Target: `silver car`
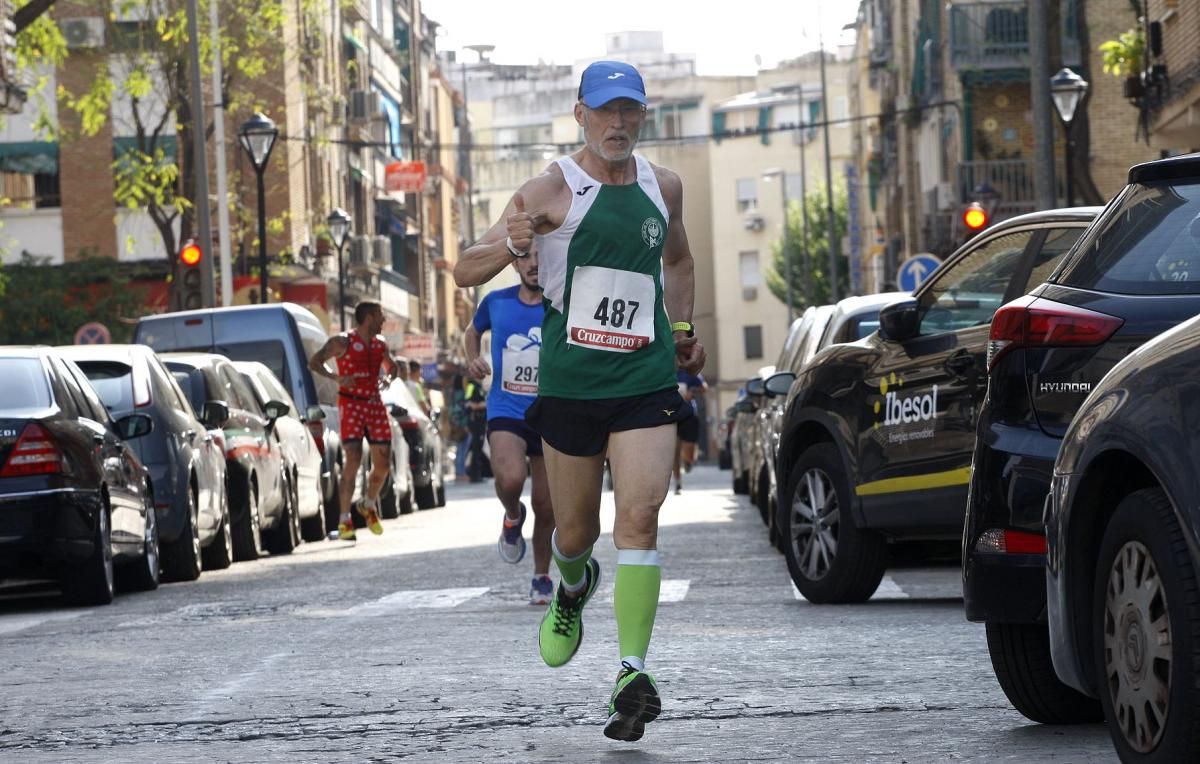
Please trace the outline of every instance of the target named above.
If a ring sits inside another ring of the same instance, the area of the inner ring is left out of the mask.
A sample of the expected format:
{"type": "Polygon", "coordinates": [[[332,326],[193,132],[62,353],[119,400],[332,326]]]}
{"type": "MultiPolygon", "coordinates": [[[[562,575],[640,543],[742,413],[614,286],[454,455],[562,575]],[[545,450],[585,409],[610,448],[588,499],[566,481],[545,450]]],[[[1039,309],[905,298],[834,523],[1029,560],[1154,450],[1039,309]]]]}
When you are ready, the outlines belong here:
{"type": "MultiPolygon", "coordinates": [[[[417,507],[421,509],[445,506],[444,465],[444,446],[435,422],[421,409],[404,380],[396,379],[382,393],[382,397],[402,431],[409,448],[409,460],[417,507]]],[[[433,413],[436,420],[439,411],[435,409],[433,413]]]]}

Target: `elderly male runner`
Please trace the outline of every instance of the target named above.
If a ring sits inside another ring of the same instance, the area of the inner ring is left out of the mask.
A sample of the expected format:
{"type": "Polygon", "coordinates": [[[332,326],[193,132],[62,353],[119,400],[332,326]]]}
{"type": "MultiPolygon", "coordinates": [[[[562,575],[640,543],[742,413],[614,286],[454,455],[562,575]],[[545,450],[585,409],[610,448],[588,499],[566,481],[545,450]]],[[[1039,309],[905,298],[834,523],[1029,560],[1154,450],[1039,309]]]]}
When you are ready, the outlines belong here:
{"type": "Polygon", "coordinates": [[[553,584],[549,574],[554,517],[548,487],[541,438],[525,420],[526,411],[538,393],[539,367],[543,313],[541,288],[538,284],[538,255],[535,247],[528,256],[513,260],[513,266],[520,278],[520,285],[490,292],[482,301],[464,337],[470,374],[480,381],[490,374],[494,376],[487,400],[487,428],[495,490],[505,511],[498,547],[500,557],[507,563],[518,564],[527,552],[522,530],[528,512],[521,500],[527,474],[532,474],[531,503],[534,518],[533,541],[534,572],[529,599],[531,605],[549,605],[553,595],[553,584]],[[491,365],[480,354],[482,333],[491,332],[491,365]]]}
{"type": "Polygon", "coordinates": [[[621,666],[609,703],[605,735],[618,740],[637,741],[662,708],[657,688],[644,665],[656,613],[661,577],[657,546],[658,512],[667,494],[675,451],[677,423],[693,414],[676,388],[676,366],[698,374],[706,358],[691,326],[694,294],[693,262],[682,220],[682,183],[676,174],[632,154],[645,118],[646,98],[641,74],[627,63],[601,60],[583,72],[574,117],[583,128],[586,146],[521,186],[498,223],[463,255],[454,272],[460,287],[483,283],[537,246],[545,309],[538,398],[527,412],[527,420],[542,436],[556,526],[551,548],[562,580],[539,629],[541,658],[550,666],[562,666],[574,656],[583,637],[582,610],[596,589],[601,571],[590,553],[600,533],[599,512],[605,454],[611,463],[616,503],[614,541],[618,551],[614,593],[621,666]]]}
{"type": "Polygon", "coordinates": [[[390,470],[391,427],[388,412],[380,396],[380,390],[387,387],[398,373],[398,367],[380,334],[384,321],[382,306],[378,302],[364,301],[355,306],[356,329],[333,336],[309,359],[309,368],[315,373],[339,383],[338,402],[341,438],[345,454],[339,494],[341,512],[338,529],[340,540],[356,540],[351,508],[356,479],[362,460],[362,438],[366,437],[370,446],[371,469],[358,510],[371,532],[378,535],[383,532],[377,509],[381,490],[390,470]],[[325,365],[330,358],[336,359],[337,374],[330,372],[325,365]],[[386,368],[387,376],[380,376],[381,367],[386,368]]]}

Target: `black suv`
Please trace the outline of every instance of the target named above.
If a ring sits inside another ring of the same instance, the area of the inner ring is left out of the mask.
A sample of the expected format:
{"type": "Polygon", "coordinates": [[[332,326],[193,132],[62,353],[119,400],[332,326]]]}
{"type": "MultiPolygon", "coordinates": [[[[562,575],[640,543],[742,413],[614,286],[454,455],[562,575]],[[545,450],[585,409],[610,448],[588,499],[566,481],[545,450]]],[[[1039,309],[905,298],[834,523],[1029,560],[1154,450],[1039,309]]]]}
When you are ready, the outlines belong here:
{"type": "Polygon", "coordinates": [[[1001,222],[960,247],[913,295],[880,310],[880,329],[861,341],[829,348],[801,370],[789,391],[777,465],[781,530],[790,574],[799,592],[815,603],[864,601],[874,593],[886,569],[887,540],[959,538],[974,445],[976,414],[986,387],[985,359],[990,321],[997,308],[1041,282],[1099,210],[1086,208],[1033,213],[1001,222]]]}
{"type": "Polygon", "coordinates": [[[989,650],[999,682],[1016,708],[1034,721],[1059,723],[1099,718],[1099,705],[1058,682],[1050,671],[1046,608],[1044,512],[1054,463],[1065,431],[1089,393],[1117,363],[1153,337],[1200,313],[1200,154],[1137,165],[1129,171],[1129,182],[1044,284],[997,311],[991,327],[989,354],[989,390],[980,412],[963,543],[964,598],[968,620],[985,622],[989,650]]]}

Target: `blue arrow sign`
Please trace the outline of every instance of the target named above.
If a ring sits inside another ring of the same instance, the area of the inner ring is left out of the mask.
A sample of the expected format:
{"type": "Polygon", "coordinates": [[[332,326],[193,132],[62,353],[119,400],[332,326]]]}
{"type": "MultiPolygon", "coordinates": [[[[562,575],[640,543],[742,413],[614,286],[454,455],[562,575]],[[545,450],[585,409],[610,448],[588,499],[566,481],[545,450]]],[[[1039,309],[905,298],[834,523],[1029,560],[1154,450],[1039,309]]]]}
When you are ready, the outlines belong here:
{"type": "Polygon", "coordinates": [[[906,259],[898,268],[897,279],[899,288],[904,291],[913,291],[923,283],[941,264],[941,260],[934,255],[923,253],[906,259]]]}

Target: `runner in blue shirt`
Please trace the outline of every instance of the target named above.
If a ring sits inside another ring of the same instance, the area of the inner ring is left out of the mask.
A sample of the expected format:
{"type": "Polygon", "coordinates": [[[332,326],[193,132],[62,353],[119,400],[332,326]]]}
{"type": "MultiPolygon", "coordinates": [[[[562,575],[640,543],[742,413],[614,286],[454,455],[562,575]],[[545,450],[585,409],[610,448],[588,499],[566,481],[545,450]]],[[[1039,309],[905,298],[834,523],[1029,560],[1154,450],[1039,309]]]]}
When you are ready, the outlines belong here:
{"type": "Polygon", "coordinates": [[[506,511],[498,544],[499,554],[505,562],[516,564],[525,556],[526,544],[521,532],[528,511],[521,499],[527,472],[532,474],[531,503],[534,516],[533,544],[534,570],[529,602],[534,605],[548,605],[553,595],[553,584],[548,574],[551,552],[551,537],[555,525],[540,436],[525,421],[525,411],[538,395],[538,376],[543,314],[542,291],[538,283],[538,258],[535,247],[527,257],[514,259],[513,266],[520,277],[520,285],[492,292],[483,299],[465,336],[469,374],[480,380],[492,373],[493,377],[487,401],[488,437],[496,493],[506,511]],[[490,365],[480,354],[482,334],[492,332],[490,365]]]}

